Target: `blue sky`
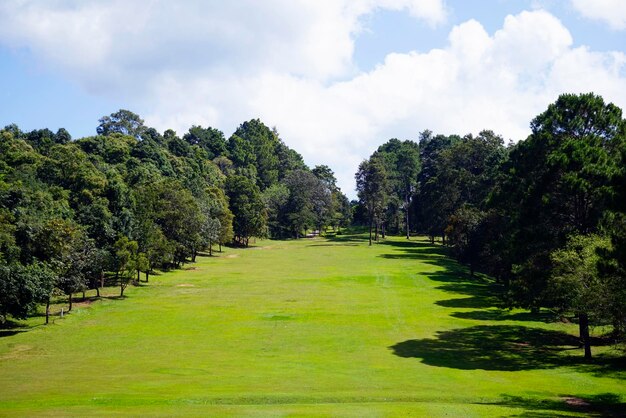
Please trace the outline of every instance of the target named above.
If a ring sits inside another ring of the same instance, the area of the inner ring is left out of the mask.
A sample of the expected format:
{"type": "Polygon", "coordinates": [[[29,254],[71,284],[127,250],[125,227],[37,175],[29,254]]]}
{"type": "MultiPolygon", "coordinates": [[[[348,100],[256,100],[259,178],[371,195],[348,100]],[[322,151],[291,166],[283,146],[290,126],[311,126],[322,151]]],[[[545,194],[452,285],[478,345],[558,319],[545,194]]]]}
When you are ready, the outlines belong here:
{"type": "Polygon", "coordinates": [[[517,141],[528,135],[528,123],[561,93],[594,91],[622,108],[626,107],[626,7],[622,0],[301,0],[178,1],[153,0],[7,1],[0,3],[0,127],[15,122],[24,130],[66,127],[75,138],[94,134],[98,118],[122,108],[131,109],[160,131],[173,127],[181,135],[193,124],[217,127],[229,136],[242,121],[258,117],[271,126],[276,126],[285,142],[303,154],[308,164],[326,163],[334,169],[345,192],[354,196],[352,177],[358,163],[388,138],[415,139],[422,130],[463,134],[491,128],[506,139],[517,141]]]}

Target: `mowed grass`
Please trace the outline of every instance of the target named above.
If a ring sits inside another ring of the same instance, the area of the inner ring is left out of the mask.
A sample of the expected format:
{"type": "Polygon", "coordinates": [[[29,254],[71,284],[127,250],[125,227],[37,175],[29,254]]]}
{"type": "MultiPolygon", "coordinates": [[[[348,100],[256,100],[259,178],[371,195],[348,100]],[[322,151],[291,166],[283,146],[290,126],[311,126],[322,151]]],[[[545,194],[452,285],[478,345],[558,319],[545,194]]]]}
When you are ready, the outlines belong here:
{"type": "Polygon", "coordinates": [[[0,416],[182,415],[203,416],[558,416],[619,415],[626,411],[626,375],[613,358],[621,353],[611,345],[594,349],[598,359],[590,365],[584,363],[575,337],[576,325],[552,321],[549,316],[499,310],[495,296],[497,287],[484,278],[470,279],[465,270],[445,256],[441,248],[425,241],[394,238],[370,247],[361,235],[326,239],[257,242],[249,249],[228,249],[214,257],[202,257],[188,268],[152,277],[149,284],[127,289],[124,300],[102,299],[46,326],[0,331],[0,416]]]}

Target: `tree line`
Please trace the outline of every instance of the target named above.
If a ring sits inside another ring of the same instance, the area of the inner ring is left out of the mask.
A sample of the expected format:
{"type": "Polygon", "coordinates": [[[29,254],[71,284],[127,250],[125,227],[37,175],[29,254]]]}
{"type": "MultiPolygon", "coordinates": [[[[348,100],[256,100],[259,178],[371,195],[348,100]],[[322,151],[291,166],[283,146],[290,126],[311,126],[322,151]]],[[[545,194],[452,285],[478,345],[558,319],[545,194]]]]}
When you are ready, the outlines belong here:
{"type": "Polygon", "coordinates": [[[504,144],[503,138],[490,131],[482,131],[477,136],[435,135],[429,131],[421,132],[418,142],[393,139],[381,146],[359,166],[356,178],[359,201],[355,203],[355,220],[370,226],[370,244],[388,231],[395,233],[412,231],[427,234],[433,242],[437,236],[458,260],[468,265],[472,276],[477,269],[494,277],[505,289],[502,296],[507,306],[527,308],[536,312],[542,307],[577,315],[586,358],[591,358],[589,325],[611,326],[613,338],[623,338],[626,333],[626,124],[621,109],[593,94],[565,94],[530,122],[531,135],[516,144],[504,144]]]}
{"type": "Polygon", "coordinates": [[[307,167],[300,154],[287,146],[277,132],[256,119],[242,123],[228,139],[217,128],[192,126],[181,138],[172,129],[161,133],[145,124],[139,116],[127,110],[121,110],[99,120],[97,135],[74,140],[63,127],[56,132],[44,128],[23,133],[15,124],[0,130],[0,323],[10,317],[24,318],[45,303],[47,323],[51,298],[65,294],[71,311],[73,294],[95,289],[98,294],[106,282],[119,286],[121,297],[128,284],[147,280],[153,270],[175,268],[194,260],[199,252],[211,253],[225,244],[247,246],[251,237],[299,238],[309,229],[340,228],[352,222],[349,201],[337,186],[333,171],[327,166],[307,167]]]}

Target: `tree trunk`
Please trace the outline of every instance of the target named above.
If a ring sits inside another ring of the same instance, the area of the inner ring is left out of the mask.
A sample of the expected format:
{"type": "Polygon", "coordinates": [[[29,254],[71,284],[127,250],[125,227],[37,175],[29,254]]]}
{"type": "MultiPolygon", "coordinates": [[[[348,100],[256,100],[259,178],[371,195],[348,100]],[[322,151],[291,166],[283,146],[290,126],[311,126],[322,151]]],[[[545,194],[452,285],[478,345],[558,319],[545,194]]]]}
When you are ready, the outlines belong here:
{"type": "Polygon", "coordinates": [[[369,226],[369,244],[371,247],[372,243],[372,225],[373,221],[371,217],[370,219],[369,226]]]}
{"type": "Polygon", "coordinates": [[[69,313],[72,309],[73,300],[72,297],[72,293],[70,292],[68,296],[69,296],[69,306],[68,311],[69,313]]]}
{"type": "Polygon", "coordinates": [[[384,240],[386,236],[385,233],[385,223],[383,223],[385,222],[381,223],[381,235],[384,240]]]}
{"type": "Polygon", "coordinates": [[[86,298],[85,289],[84,291],[83,289],[82,294],[82,296],[83,302],[86,298]]]}
{"type": "Polygon", "coordinates": [[[120,285],[120,298],[123,297],[124,290],[125,288],[122,282],[120,285]]]}
{"type": "MultiPolygon", "coordinates": [[[[100,287],[104,288],[104,272],[102,269],[100,279],[100,287]]],[[[98,297],[99,295],[99,290],[98,292],[98,297]]]]}
{"type": "Polygon", "coordinates": [[[212,256],[212,242],[210,239],[209,244],[209,255],[212,256]]]}
{"type": "Polygon", "coordinates": [[[578,313],[579,321],[579,328],[581,341],[584,347],[585,355],[584,355],[586,360],[591,360],[592,358],[590,339],[589,330],[589,319],[587,313],[578,313]]]}
{"type": "Polygon", "coordinates": [[[48,298],[46,302],[46,315],[45,324],[47,324],[49,323],[50,305],[50,298],[48,298]]]}
{"type": "Polygon", "coordinates": [[[410,239],[410,235],[409,218],[409,213],[407,208],[406,213],[406,239],[408,240],[410,239]]]}
{"type": "Polygon", "coordinates": [[[149,270],[148,268],[145,272],[146,283],[150,282],[149,281],[149,270]]]}
{"type": "Polygon", "coordinates": [[[222,250],[222,244],[220,241],[219,246],[219,251],[221,254],[222,250]]]}
{"type": "Polygon", "coordinates": [[[100,298],[100,291],[98,286],[97,285],[95,289],[97,294],[96,295],[97,298],[100,298]]]}
{"type": "Polygon", "coordinates": [[[379,228],[379,224],[377,221],[375,224],[375,237],[374,239],[377,243],[378,241],[379,228]]]}

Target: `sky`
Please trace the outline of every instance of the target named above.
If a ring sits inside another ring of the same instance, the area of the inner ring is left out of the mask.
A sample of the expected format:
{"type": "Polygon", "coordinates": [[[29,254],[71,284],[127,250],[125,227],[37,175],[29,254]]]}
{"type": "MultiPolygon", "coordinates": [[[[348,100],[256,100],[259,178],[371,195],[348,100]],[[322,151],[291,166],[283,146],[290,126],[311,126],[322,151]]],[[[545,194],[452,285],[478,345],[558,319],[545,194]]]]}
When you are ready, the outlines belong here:
{"type": "Polygon", "coordinates": [[[16,123],[22,130],[66,128],[74,138],[95,135],[98,119],[121,109],[130,109],[160,131],[173,128],[181,137],[193,124],[221,129],[228,138],[243,121],[259,117],[266,125],[277,128],[284,143],[302,154],[307,165],[328,164],[335,172],[340,186],[349,197],[355,197],[354,174],[359,163],[390,138],[417,140],[421,131],[464,135],[490,129],[513,143],[528,137],[530,122],[561,94],[593,92],[626,110],[626,0],[177,0],[48,0],[5,0],[0,3],[0,126],[16,123]]]}

